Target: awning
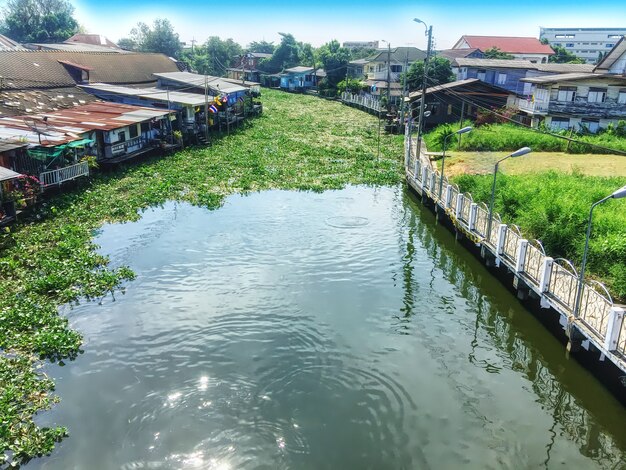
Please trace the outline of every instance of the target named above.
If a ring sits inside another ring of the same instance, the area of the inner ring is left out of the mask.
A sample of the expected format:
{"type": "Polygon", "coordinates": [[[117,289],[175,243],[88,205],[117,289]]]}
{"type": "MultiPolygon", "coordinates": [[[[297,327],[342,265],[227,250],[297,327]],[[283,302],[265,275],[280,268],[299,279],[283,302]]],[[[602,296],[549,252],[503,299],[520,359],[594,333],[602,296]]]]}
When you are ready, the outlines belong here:
{"type": "Polygon", "coordinates": [[[69,143],[65,145],[70,148],[83,147],[92,144],[94,141],[91,139],[82,139],[75,141],[69,142],[69,143]]]}
{"type": "Polygon", "coordinates": [[[48,159],[57,157],[63,153],[63,151],[67,146],[67,144],[57,146],[53,147],[40,147],[32,149],[28,149],[27,152],[28,155],[33,158],[44,161],[48,159]]]}

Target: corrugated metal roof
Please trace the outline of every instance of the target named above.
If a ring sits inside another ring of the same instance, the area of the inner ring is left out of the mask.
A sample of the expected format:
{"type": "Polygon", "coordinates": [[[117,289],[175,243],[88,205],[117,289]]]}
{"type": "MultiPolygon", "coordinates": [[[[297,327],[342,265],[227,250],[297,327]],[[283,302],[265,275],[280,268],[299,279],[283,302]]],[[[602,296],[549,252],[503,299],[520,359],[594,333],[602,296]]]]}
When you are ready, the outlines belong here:
{"type": "Polygon", "coordinates": [[[301,66],[297,66],[291,68],[285,69],[285,72],[292,73],[304,73],[311,72],[313,71],[313,67],[301,66]]]}
{"type": "Polygon", "coordinates": [[[0,153],[5,152],[16,149],[21,148],[27,147],[29,145],[25,142],[20,142],[8,140],[4,140],[0,139],[0,153]]]}
{"type": "Polygon", "coordinates": [[[548,75],[539,77],[525,78],[521,79],[520,81],[537,84],[545,84],[569,81],[576,81],[590,79],[612,79],[626,84],[626,77],[614,74],[588,73],[568,73],[564,74],[548,75]]]}
{"type": "MultiPolygon", "coordinates": [[[[170,102],[185,105],[196,106],[203,105],[205,101],[204,95],[182,92],[173,90],[169,91],[156,88],[138,88],[119,86],[102,83],[93,83],[95,84],[84,85],[80,87],[87,90],[95,90],[97,95],[106,99],[106,94],[111,94],[138,97],[144,99],[148,99],[165,103],[170,102]]],[[[209,95],[209,100],[213,101],[213,96],[209,95]]]]}
{"type": "Polygon", "coordinates": [[[19,140],[25,140],[31,145],[54,146],[81,139],[83,134],[95,130],[112,130],[134,123],[138,123],[168,114],[169,110],[160,110],[123,104],[97,102],[82,106],[57,112],[26,115],[0,119],[0,138],[19,140]]]}
{"type": "Polygon", "coordinates": [[[453,60],[454,64],[460,67],[502,68],[514,69],[525,69],[549,72],[560,73],[577,72],[581,73],[593,71],[594,66],[589,64],[569,64],[549,63],[545,64],[535,63],[525,60],[490,59],[484,58],[457,58],[453,60]]]}
{"type": "Polygon", "coordinates": [[[111,47],[93,44],[88,44],[77,42],[70,43],[29,43],[24,45],[24,47],[33,50],[63,51],[72,52],[92,52],[115,53],[127,54],[132,52],[115,47],[111,47]]]}
{"type": "Polygon", "coordinates": [[[50,112],[86,104],[97,99],[76,86],[71,87],[47,88],[40,90],[35,89],[17,90],[0,90],[0,117],[43,112],[50,112]]]}
{"type": "MultiPolygon", "coordinates": [[[[450,89],[459,88],[471,85],[484,89],[492,91],[494,96],[507,96],[511,93],[507,90],[488,84],[477,79],[465,79],[435,86],[427,88],[426,93],[427,95],[433,93],[450,89]]],[[[421,90],[409,93],[409,99],[412,100],[421,96],[422,94],[421,90]]]]}
{"type": "Polygon", "coordinates": [[[19,177],[23,175],[7,168],[0,166],[0,181],[4,181],[14,179],[19,177]]]}
{"type": "Polygon", "coordinates": [[[208,88],[219,93],[234,93],[248,90],[248,88],[240,85],[237,85],[223,78],[219,77],[201,75],[188,72],[184,72],[176,71],[178,72],[154,73],[154,76],[185,85],[189,85],[197,88],[204,89],[205,85],[205,76],[208,83],[208,88]]]}
{"type": "Polygon", "coordinates": [[[609,70],[614,63],[626,52],[626,36],[622,36],[622,37],[615,45],[607,55],[600,61],[596,67],[597,70],[609,70]]]}
{"type": "Polygon", "coordinates": [[[4,35],[0,34],[0,51],[25,50],[24,49],[20,44],[4,35]]]}

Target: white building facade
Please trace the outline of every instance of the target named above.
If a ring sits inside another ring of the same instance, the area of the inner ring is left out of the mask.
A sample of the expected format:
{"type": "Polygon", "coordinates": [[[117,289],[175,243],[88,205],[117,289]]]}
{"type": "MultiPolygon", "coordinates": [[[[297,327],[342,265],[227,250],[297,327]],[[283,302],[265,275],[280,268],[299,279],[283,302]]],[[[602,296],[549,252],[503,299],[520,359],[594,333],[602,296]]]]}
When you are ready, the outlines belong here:
{"type": "Polygon", "coordinates": [[[621,37],[626,36],[626,27],[622,28],[548,28],[540,27],[540,39],[546,39],[550,45],[563,47],[569,52],[584,60],[588,63],[596,63],[599,58],[599,54],[606,55],[617,43],[621,37]]]}

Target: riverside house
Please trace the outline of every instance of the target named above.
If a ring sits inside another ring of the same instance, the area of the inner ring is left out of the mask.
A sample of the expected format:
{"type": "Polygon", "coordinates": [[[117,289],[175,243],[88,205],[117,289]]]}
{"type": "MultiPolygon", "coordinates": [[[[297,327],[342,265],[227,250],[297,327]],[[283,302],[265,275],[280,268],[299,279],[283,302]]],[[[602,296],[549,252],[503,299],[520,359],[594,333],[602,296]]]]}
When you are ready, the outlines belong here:
{"type": "Polygon", "coordinates": [[[55,112],[8,117],[0,119],[0,137],[6,142],[18,142],[27,145],[26,152],[18,153],[8,162],[11,168],[20,172],[38,177],[44,189],[90,174],[89,167],[85,157],[92,156],[101,164],[111,164],[126,160],[156,149],[168,150],[177,146],[173,141],[171,135],[171,122],[169,116],[173,116],[173,112],[112,103],[93,102],[93,103],[55,112]]]}
{"type": "Polygon", "coordinates": [[[605,58],[589,73],[573,73],[526,78],[521,81],[529,84],[528,96],[522,98],[514,96],[509,97],[509,104],[518,108],[528,123],[535,127],[542,123],[554,129],[570,129],[594,133],[610,124],[615,124],[620,120],[626,120],[626,39],[622,38],[605,58]]]}
{"type": "Polygon", "coordinates": [[[280,74],[280,88],[284,90],[302,92],[314,88],[317,84],[317,78],[313,67],[301,66],[297,66],[291,68],[285,69],[284,73],[280,74]]]}

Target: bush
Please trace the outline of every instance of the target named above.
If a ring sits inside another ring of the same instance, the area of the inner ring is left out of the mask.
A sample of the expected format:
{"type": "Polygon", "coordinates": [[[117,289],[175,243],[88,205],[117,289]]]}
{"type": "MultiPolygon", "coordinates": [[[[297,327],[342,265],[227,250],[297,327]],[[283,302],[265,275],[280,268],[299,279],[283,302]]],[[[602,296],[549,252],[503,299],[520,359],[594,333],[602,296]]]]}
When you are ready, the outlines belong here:
{"type": "MultiPolygon", "coordinates": [[[[562,257],[571,260],[576,266],[580,266],[583,254],[589,210],[592,203],[601,199],[626,183],[625,178],[608,178],[585,176],[578,173],[566,174],[552,171],[538,174],[509,176],[504,174],[498,175],[495,208],[505,223],[514,223],[520,226],[525,236],[541,240],[548,254],[553,257],[562,257]]],[[[587,270],[590,277],[603,281],[617,300],[626,301],[626,210],[617,206],[625,202],[609,200],[594,211],[587,270]]],[[[490,202],[492,175],[463,175],[453,179],[462,190],[471,192],[476,201],[490,202]]]]}

